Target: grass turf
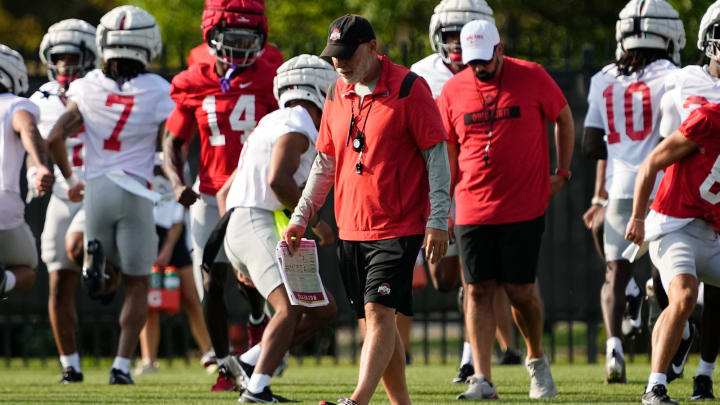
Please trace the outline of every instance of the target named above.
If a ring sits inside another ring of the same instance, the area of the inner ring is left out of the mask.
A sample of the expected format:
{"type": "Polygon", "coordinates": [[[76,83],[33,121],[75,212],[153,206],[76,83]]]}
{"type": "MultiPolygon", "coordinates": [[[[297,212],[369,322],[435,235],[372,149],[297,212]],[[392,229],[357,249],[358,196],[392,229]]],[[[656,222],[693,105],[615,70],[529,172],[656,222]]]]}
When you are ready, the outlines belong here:
{"type": "MultiPolygon", "coordinates": [[[[0,364],[0,402],[6,404],[109,404],[125,403],[142,404],[207,404],[236,403],[238,393],[212,393],[208,391],[216,376],[206,375],[195,361],[188,365],[180,361],[173,362],[172,366],[162,362],[160,373],[135,377],[136,386],[108,386],[109,361],[97,366],[88,361],[84,366],[85,383],[66,385],[56,384],[60,376],[59,368],[51,363],[42,368],[39,361],[31,361],[27,368],[18,361],[13,361],[10,368],[0,364]]],[[[638,404],[649,373],[649,365],[645,356],[638,356],[633,364],[627,366],[628,385],[603,385],[603,365],[567,364],[553,364],[552,369],[560,394],[556,399],[548,401],[531,401],[570,404],[638,404]]],[[[346,362],[336,365],[328,358],[319,365],[313,360],[306,359],[302,365],[293,361],[283,377],[274,379],[272,386],[274,393],[297,400],[304,404],[316,404],[322,399],[333,401],[339,397],[349,395],[354,387],[357,376],[357,366],[346,362]]],[[[417,364],[407,368],[409,388],[414,404],[430,404],[459,403],[453,399],[466,386],[449,383],[456,371],[454,366],[434,364],[426,365],[417,364]]],[[[500,397],[499,403],[528,403],[529,376],[522,366],[494,366],[493,375],[500,397]]],[[[672,383],[669,387],[671,396],[688,404],[692,389],[692,380],[698,359],[696,354],[690,359],[685,378],[672,383]]],[[[373,399],[372,404],[387,404],[387,398],[380,386],[373,399]]],[[[718,372],[713,380],[718,380],[718,372]]]]}

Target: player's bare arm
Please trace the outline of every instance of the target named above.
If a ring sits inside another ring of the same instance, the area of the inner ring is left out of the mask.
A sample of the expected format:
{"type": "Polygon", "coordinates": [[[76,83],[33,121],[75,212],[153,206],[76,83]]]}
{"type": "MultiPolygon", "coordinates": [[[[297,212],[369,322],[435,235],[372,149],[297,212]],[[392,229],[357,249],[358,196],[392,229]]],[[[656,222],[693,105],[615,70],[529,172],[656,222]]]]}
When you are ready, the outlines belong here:
{"type": "Polygon", "coordinates": [[[644,221],[648,208],[650,196],[655,183],[658,172],[689,155],[699,151],[699,145],[686,137],[681,132],[677,131],[658,145],[644,161],[637,175],[635,182],[633,201],[633,211],[631,219],[627,226],[625,238],[637,244],[642,244],[644,240],[644,221]]]}
{"type": "MultiPolygon", "coordinates": [[[[558,171],[565,172],[569,172],[574,146],[574,123],[569,105],[566,105],[560,112],[556,121],[555,132],[555,144],[557,155],[557,162],[556,167],[558,171]]],[[[558,174],[553,174],[550,179],[551,191],[551,196],[555,194],[564,184],[567,180],[567,178],[558,174]]]]}
{"type": "Polygon", "coordinates": [[[12,123],[14,131],[18,133],[20,137],[24,147],[28,154],[28,162],[32,161],[37,169],[34,186],[38,195],[51,189],[53,178],[52,172],[48,169],[48,152],[46,143],[42,138],[38,130],[34,116],[28,112],[23,110],[19,110],[14,114],[12,123]]]}
{"type": "Polygon", "coordinates": [[[603,128],[585,127],[582,149],[584,156],[589,159],[599,160],[607,158],[607,146],[604,138],[605,132],[603,128]]]}
{"type": "Polygon", "coordinates": [[[301,195],[301,190],[298,184],[294,180],[293,176],[300,164],[301,155],[309,148],[309,142],[308,137],[300,133],[292,132],[280,137],[274,146],[271,155],[268,176],[268,184],[279,200],[287,209],[292,210],[294,209],[301,195]]]}
{"type": "Polygon", "coordinates": [[[60,169],[65,178],[70,178],[72,175],[72,170],[68,160],[67,155],[65,140],[69,136],[77,132],[83,124],[83,118],[76,103],[69,101],[64,113],[60,116],[50,132],[48,139],[50,153],[54,162],[60,169]]]}
{"type": "Polygon", "coordinates": [[[608,194],[605,188],[605,174],[607,163],[607,161],[603,159],[598,159],[596,166],[595,188],[590,207],[588,209],[583,215],[583,221],[587,229],[592,229],[597,220],[603,220],[600,216],[596,221],[596,216],[604,211],[602,210],[607,203],[608,194]]]}
{"type": "Polygon", "coordinates": [[[218,205],[218,209],[220,217],[224,216],[227,210],[227,197],[236,175],[238,170],[236,167],[230,176],[216,194],[216,197],[218,205]]]}
{"type": "Polygon", "coordinates": [[[176,136],[166,129],[163,138],[162,144],[163,156],[164,156],[163,167],[165,173],[172,185],[176,199],[179,203],[187,207],[193,204],[200,196],[192,190],[192,188],[184,184],[183,177],[183,167],[185,163],[185,158],[183,150],[184,140],[176,136]]]}

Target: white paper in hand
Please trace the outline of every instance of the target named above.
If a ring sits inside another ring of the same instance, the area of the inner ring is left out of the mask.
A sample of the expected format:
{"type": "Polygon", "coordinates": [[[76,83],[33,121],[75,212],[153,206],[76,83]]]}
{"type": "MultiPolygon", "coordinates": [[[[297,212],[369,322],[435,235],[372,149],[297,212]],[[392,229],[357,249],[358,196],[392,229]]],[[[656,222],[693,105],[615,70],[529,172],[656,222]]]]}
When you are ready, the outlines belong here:
{"type": "Polygon", "coordinates": [[[643,256],[648,250],[648,243],[644,242],[642,246],[632,243],[622,252],[622,257],[629,261],[631,263],[643,256]]]}
{"type": "Polygon", "coordinates": [[[299,248],[294,255],[290,256],[287,243],[283,240],[279,241],[276,248],[276,255],[284,284],[290,301],[292,305],[299,305],[309,307],[315,307],[328,305],[329,301],[319,273],[317,250],[315,242],[312,240],[302,239],[299,248]]]}

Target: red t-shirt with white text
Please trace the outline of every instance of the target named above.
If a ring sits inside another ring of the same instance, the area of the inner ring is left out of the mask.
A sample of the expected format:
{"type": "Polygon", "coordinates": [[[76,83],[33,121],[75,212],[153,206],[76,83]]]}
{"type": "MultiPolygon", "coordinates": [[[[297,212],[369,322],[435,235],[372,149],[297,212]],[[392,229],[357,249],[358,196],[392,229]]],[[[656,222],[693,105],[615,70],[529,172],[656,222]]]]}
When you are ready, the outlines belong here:
{"type": "Polygon", "coordinates": [[[652,207],[654,211],[676,218],[701,218],[716,230],[720,232],[720,104],[707,104],[692,112],[678,130],[690,140],[698,144],[700,148],[699,152],[692,154],[673,164],[666,169],[652,207]]]}
{"type": "Polygon", "coordinates": [[[559,87],[541,65],[505,56],[502,71],[487,83],[476,78],[472,69],[465,69],[447,81],[438,100],[441,116],[449,137],[448,144],[458,144],[458,171],[455,188],[456,224],[463,225],[501,224],[531,220],[543,214],[548,206],[550,193],[549,179],[550,175],[547,123],[556,121],[567,102],[559,87]],[[487,164],[485,158],[489,138],[490,142],[487,164]]]}

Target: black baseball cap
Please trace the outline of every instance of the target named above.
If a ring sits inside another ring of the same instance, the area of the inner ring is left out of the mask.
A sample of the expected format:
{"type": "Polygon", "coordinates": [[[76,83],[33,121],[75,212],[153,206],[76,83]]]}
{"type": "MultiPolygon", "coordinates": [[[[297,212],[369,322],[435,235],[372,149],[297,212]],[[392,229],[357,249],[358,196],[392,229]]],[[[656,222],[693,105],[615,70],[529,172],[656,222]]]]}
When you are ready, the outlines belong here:
{"type": "Polygon", "coordinates": [[[347,59],[351,58],[358,46],[363,43],[369,42],[376,38],[375,33],[369,21],[358,15],[347,14],[332,22],[329,27],[327,43],[326,46],[320,55],[322,57],[335,57],[341,59],[347,59]]]}

